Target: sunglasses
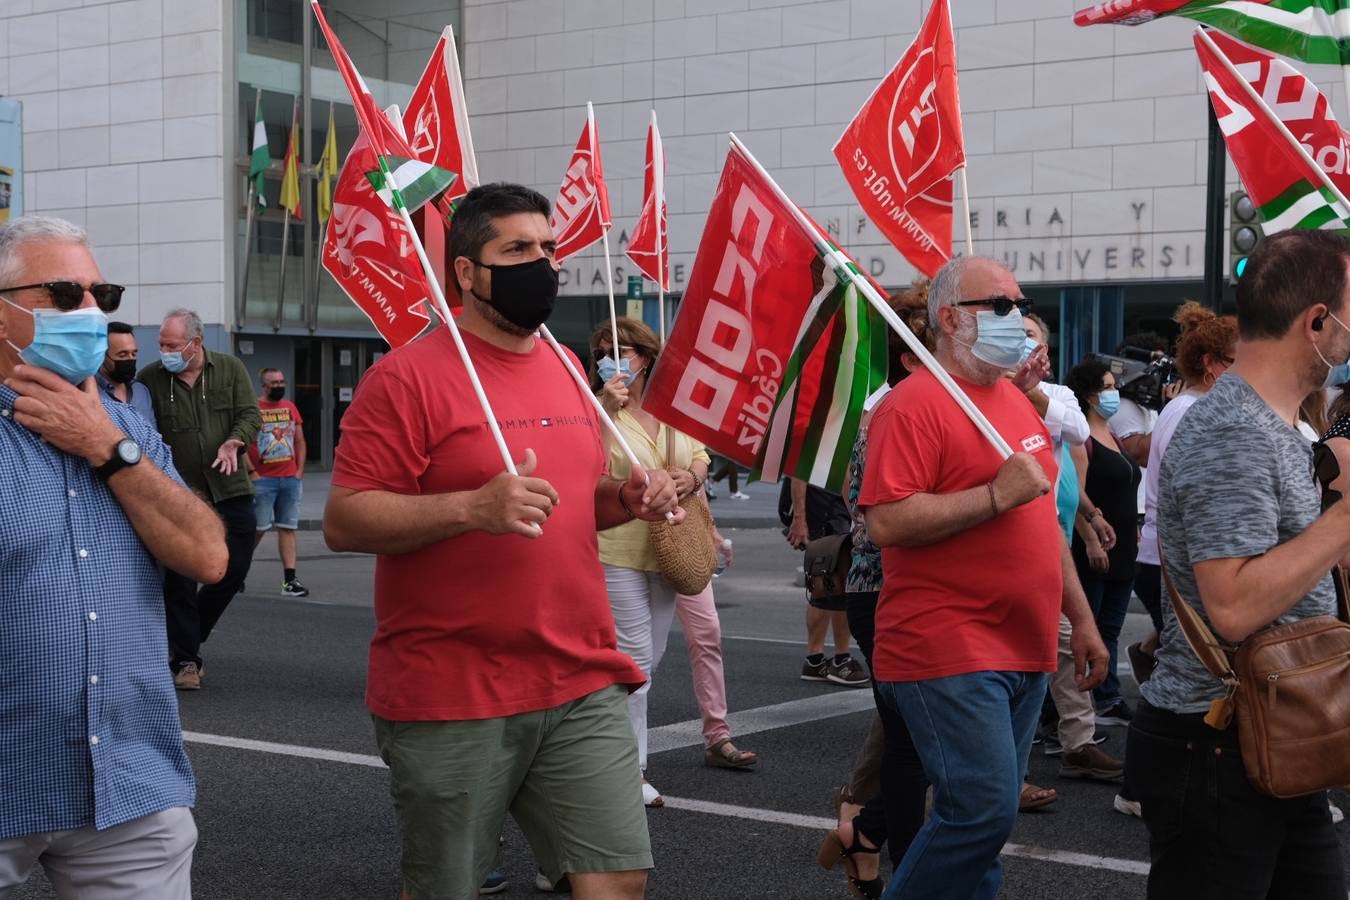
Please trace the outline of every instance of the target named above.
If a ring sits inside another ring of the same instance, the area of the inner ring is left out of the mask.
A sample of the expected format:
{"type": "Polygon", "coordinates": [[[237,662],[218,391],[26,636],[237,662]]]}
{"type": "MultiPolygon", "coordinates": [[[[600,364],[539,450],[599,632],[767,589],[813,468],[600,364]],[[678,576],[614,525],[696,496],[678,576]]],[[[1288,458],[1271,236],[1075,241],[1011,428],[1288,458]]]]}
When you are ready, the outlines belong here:
{"type": "Polygon", "coordinates": [[[1023,315],[1033,308],[1033,302],[1029,299],[1014,300],[1006,297],[996,297],[986,299],[959,301],[955,305],[959,307],[976,306],[991,306],[997,316],[1006,316],[1015,306],[1023,315]]]}
{"type": "MultiPolygon", "coordinates": [[[[53,305],[57,309],[64,312],[74,311],[81,306],[86,288],[77,282],[69,281],[51,281],[41,283],[16,286],[6,289],[0,289],[0,293],[4,293],[41,288],[47,291],[53,305]]],[[[118,310],[125,287],[121,285],[104,283],[90,285],[88,290],[94,297],[99,308],[107,314],[118,310]]]]}

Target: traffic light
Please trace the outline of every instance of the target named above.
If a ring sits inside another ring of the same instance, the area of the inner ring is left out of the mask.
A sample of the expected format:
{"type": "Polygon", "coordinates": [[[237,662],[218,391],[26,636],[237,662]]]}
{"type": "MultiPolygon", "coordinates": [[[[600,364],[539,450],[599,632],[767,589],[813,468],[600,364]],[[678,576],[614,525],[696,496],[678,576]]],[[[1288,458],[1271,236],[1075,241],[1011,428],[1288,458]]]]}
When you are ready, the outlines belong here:
{"type": "Polygon", "coordinates": [[[1235,282],[1240,279],[1245,269],[1248,257],[1264,236],[1256,206],[1245,191],[1235,191],[1230,196],[1229,208],[1230,230],[1230,268],[1231,278],[1235,282]]]}

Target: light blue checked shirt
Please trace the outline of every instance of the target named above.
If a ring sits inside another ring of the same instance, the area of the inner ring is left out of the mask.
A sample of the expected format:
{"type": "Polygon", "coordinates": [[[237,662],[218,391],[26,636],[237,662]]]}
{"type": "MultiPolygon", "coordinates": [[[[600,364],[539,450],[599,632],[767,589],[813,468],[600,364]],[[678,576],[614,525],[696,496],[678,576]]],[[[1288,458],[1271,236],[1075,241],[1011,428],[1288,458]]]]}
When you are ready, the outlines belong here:
{"type": "MultiPolygon", "coordinates": [[[[89,826],[103,829],[173,807],[194,805],[195,783],[182,741],[177,702],[169,669],[160,572],[117,501],[85,461],[59,452],[13,420],[14,391],[0,384],[0,646],[0,839],[89,826]]],[[[181,483],[166,446],[152,427],[129,406],[102,399],[111,420],[145,449],[145,464],[157,465],[181,483]]]]}

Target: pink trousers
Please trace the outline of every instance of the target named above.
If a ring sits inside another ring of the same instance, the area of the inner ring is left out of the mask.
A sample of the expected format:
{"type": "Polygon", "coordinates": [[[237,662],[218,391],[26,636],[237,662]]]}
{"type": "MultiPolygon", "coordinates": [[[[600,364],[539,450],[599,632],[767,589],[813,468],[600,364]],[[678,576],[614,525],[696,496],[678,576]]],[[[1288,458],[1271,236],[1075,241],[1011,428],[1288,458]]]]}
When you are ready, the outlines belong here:
{"type": "Polygon", "coordinates": [[[711,582],[701,593],[692,596],[676,595],[676,610],[685,638],[695,693],[702,719],[705,749],[731,737],[727,719],[727,704],[722,655],[720,623],[714,602],[713,588],[711,582]]]}

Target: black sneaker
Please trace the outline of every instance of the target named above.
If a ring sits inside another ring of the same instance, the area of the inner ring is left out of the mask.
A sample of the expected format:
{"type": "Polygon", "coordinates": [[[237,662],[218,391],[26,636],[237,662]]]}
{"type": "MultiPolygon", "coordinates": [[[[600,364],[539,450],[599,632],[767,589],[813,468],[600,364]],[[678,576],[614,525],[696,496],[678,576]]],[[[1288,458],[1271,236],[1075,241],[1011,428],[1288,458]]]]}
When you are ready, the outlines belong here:
{"type": "Polygon", "coordinates": [[[870,684],[869,676],[862,666],[850,656],[847,656],[837,662],[829,662],[826,679],[833,684],[851,687],[864,687],[870,684]]]}
{"type": "Polygon", "coordinates": [[[830,665],[829,660],[823,657],[819,663],[814,663],[808,658],[804,660],[801,671],[801,679],[809,681],[824,682],[829,680],[828,676],[830,665]]]}
{"type": "Polygon", "coordinates": [[[1096,713],[1095,720],[1096,725],[1108,725],[1125,726],[1129,725],[1132,719],[1132,712],[1123,699],[1118,701],[1106,709],[1096,713]]]}
{"type": "Polygon", "coordinates": [[[310,591],[296,578],[289,581],[284,581],[282,585],[281,592],[282,596],[297,597],[304,597],[309,595],[310,591]]]}

